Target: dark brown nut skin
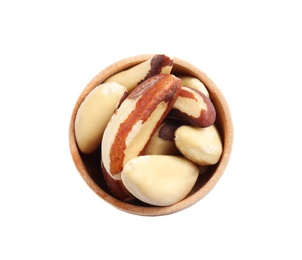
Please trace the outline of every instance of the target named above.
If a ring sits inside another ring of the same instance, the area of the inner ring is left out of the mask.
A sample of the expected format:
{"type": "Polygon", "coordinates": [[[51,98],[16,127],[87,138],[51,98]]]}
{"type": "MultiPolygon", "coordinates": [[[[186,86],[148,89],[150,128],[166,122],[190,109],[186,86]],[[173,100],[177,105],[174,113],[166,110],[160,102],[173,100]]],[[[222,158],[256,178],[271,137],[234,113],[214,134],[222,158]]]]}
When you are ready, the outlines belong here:
{"type": "Polygon", "coordinates": [[[109,174],[105,168],[101,159],[101,168],[105,183],[112,194],[113,196],[123,201],[132,201],[135,199],[133,195],[126,189],[121,180],[117,179],[113,179],[109,174]]]}
{"type": "Polygon", "coordinates": [[[170,111],[177,98],[181,88],[181,81],[173,75],[169,74],[158,74],[146,80],[133,90],[122,103],[111,118],[104,132],[101,150],[101,155],[104,166],[109,177],[115,180],[119,181],[121,172],[125,163],[129,160],[142,154],[149,140],[170,111]]]}
{"type": "Polygon", "coordinates": [[[170,112],[168,116],[177,119],[182,120],[194,126],[201,127],[206,127],[210,126],[215,123],[216,117],[216,111],[214,106],[210,99],[204,94],[200,91],[189,87],[182,86],[179,96],[170,112]]]}

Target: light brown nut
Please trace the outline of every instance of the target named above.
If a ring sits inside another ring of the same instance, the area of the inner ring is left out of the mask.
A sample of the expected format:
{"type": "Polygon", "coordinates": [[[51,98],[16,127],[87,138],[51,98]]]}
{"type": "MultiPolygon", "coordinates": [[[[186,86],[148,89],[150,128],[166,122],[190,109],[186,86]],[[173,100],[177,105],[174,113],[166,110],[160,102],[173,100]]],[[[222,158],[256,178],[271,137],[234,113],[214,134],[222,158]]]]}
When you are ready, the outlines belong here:
{"type": "Polygon", "coordinates": [[[126,87],[129,93],[130,92],[141,83],[147,79],[153,76],[158,74],[165,73],[169,74],[171,72],[173,65],[173,59],[165,55],[156,55],[151,58],[131,68],[118,73],[112,76],[105,81],[108,82],[116,82],[126,87]]]}
{"type": "Polygon", "coordinates": [[[192,125],[200,127],[207,127],[211,125],[215,122],[216,118],[216,111],[214,106],[210,99],[201,92],[195,89],[188,87],[182,86],[180,93],[172,109],[169,114],[169,118],[170,117],[182,120],[192,125]]]}
{"type": "Polygon", "coordinates": [[[222,153],[223,147],[220,135],[215,125],[204,128],[200,128],[191,126],[182,126],[177,129],[175,133],[175,143],[177,147],[184,156],[188,159],[194,162],[199,165],[211,165],[216,164],[219,160],[222,153]]]}
{"type": "Polygon", "coordinates": [[[192,76],[178,76],[178,78],[180,78],[182,82],[182,85],[185,86],[190,87],[196,89],[201,92],[208,97],[209,97],[209,93],[207,89],[203,83],[197,78],[192,76]]]}
{"type": "Polygon", "coordinates": [[[157,206],[169,206],[185,198],[192,189],[196,182],[199,174],[199,169],[197,165],[182,157],[163,155],[147,155],[145,156],[140,156],[132,159],[126,163],[121,175],[122,181],[127,189],[138,199],[146,203],[157,206]]]}
{"type": "Polygon", "coordinates": [[[178,121],[169,119],[166,119],[159,127],[155,133],[153,135],[148,144],[144,150],[144,155],[179,155],[180,153],[176,147],[174,142],[175,134],[176,129],[182,124],[178,121]]]}
{"type": "Polygon", "coordinates": [[[159,74],[148,79],[141,84],[130,93],[113,115],[106,128],[103,136],[102,145],[102,159],[107,172],[115,179],[120,179],[120,174],[126,162],[142,153],[149,140],[172,107],[179,93],[181,86],[181,80],[170,74],[159,74]]]}
{"type": "Polygon", "coordinates": [[[75,122],[75,135],[78,146],[81,152],[88,154],[96,150],[100,145],[104,130],[112,115],[122,100],[127,94],[126,88],[115,82],[111,82],[109,83],[104,83],[94,88],[86,97],[80,106],[77,112],[75,122]]]}

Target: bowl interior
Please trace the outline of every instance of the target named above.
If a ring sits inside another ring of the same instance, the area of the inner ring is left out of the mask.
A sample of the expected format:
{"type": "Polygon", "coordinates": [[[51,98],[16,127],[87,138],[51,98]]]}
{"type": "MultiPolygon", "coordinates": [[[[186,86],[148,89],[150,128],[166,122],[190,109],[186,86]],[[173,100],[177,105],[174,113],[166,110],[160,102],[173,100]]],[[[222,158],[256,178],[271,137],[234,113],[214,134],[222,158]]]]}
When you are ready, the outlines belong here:
{"type": "Polygon", "coordinates": [[[148,205],[137,200],[130,203],[123,202],[113,197],[108,189],[102,176],[100,164],[100,149],[91,154],[87,155],[80,152],[76,143],[74,129],[74,123],[77,111],[80,105],[88,93],[94,88],[103,82],[109,77],[120,71],[127,69],[152,57],[154,55],[141,55],[129,58],[116,62],[103,70],[91,80],[80,95],[74,107],[71,118],[69,132],[69,141],[71,154],[76,167],[79,172],[85,181],[92,190],[103,199],[112,205],[119,209],[133,214],[154,216],[170,214],[184,209],[194,204],[205,196],[215,185],[223,173],[225,169],[229,159],[232,147],[233,139],[233,129],[231,116],[228,105],[222,93],[208,76],[200,70],[191,64],[178,58],[174,58],[174,65],[172,70],[172,74],[176,75],[190,75],[198,78],[204,83],[208,90],[212,101],[216,109],[217,116],[215,123],[220,132],[224,147],[222,156],[220,160],[216,165],[210,166],[206,173],[200,175],[194,187],[185,199],[173,205],[162,207],[148,205]]]}

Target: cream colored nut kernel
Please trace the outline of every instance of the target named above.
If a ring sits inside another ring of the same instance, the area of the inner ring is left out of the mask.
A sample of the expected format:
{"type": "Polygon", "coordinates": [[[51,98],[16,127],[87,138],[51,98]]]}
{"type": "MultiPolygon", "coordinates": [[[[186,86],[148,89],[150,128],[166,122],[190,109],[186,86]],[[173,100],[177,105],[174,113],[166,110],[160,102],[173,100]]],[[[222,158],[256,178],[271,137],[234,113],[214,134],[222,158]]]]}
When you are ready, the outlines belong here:
{"type": "Polygon", "coordinates": [[[205,86],[198,78],[190,76],[178,76],[178,77],[181,81],[183,86],[190,87],[196,89],[200,91],[205,95],[208,97],[209,97],[209,93],[206,87],[205,86]]]}
{"type": "Polygon", "coordinates": [[[186,125],[178,128],[175,133],[175,142],[176,146],[185,157],[190,160],[200,165],[211,165],[216,164],[219,160],[222,153],[223,147],[220,135],[215,125],[210,126],[205,128],[200,128],[186,125]]]}
{"type": "Polygon", "coordinates": [[[175,120],[170,120],[166,119],[159,127],[150,140],[144,151],[143,155],[180,155],[180,153],[176,147],[174,140],[175,134],[176,129],[180,126],[180,122],[175,120]]]}
{"type": "Polygon", "coordinates": [[[129,93],[130,92],[141,83],[149,78],[153,76],[161,73],[165,73],[169,74],[171,72],[173,65],[173,59],[165,55],[154,55],[153,57],[145,61],[126,70],[120,72],[112,76],[105,81],[108,82],[116,82],[126,87],[129,93]]]}
{"type": "Polygon", "coordinates": [[[192,189],[196,182],[199,174],[199,169],[197,165],[182,157],[163,155],[147,155],[145,156],[140,156],[132,159],[125,164],[121,175],[122,181],[130,193],[140,200],[146,203],[157,206],[169,206],[185,198],[192,189]]]}
{"type": "Polygon", "coordinates": [[[75,135],[78,146],[81,151],[86,154],[91,153],[97,149],[100,145],[102,138],[104,130],[112,115],[118,106],[121,100],[127,93],[126,88],[119,84],[114,82],[104,83],[94,88],[86,97],[80,106],[77,112],[75,122],[75,135]]]}

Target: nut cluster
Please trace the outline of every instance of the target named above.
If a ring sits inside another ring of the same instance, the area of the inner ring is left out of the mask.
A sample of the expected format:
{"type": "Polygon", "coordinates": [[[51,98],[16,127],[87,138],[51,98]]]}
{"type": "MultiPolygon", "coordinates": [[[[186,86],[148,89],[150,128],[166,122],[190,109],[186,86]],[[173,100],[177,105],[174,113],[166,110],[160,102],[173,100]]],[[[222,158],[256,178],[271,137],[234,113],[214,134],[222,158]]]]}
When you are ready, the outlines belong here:
{"type": "Polygon", "coordinates": [[[219,132],[215,125],[216,112],[208,91],[202,82],[198,79],[189,75],[172,75],[173,59],[165,55],[156,55],[148,60],[116,74],[112,76],[96,87],[88,94],[78,109],[75,120],[75,136],[79,150],[85,154],[89,154],[100,148],[101,152],[100,165],[105,182],[114,196],[122,201],[139,200],[154,206],[169,206],[185,198],[194,186],[200,174],[206,172],[208,166],[216,164],[220,159],[223,147],[219,132]]]}

